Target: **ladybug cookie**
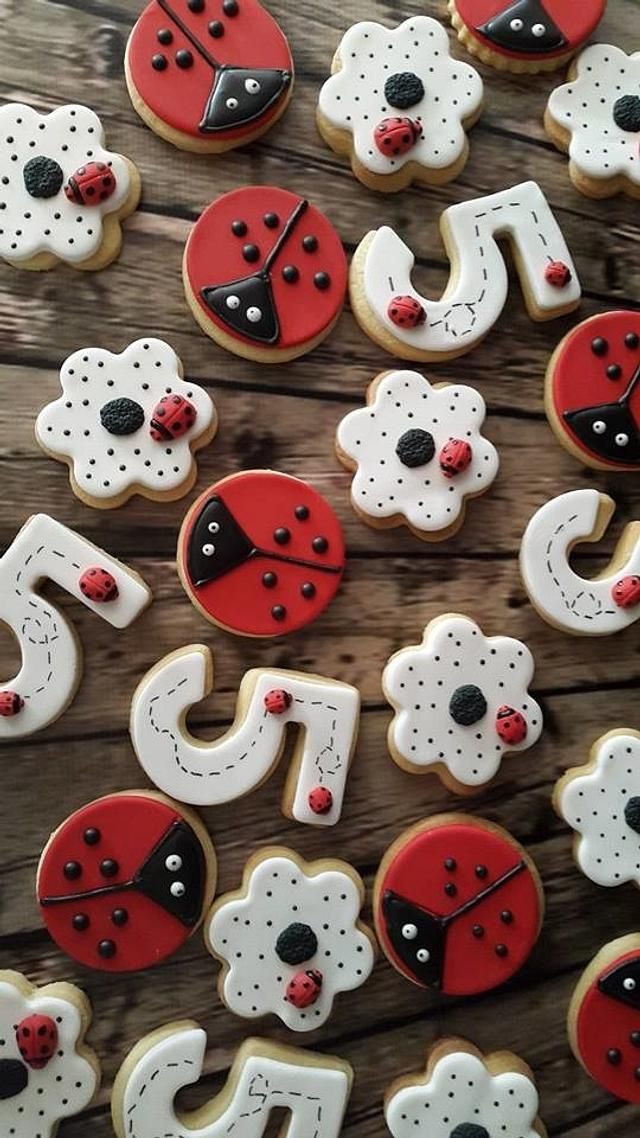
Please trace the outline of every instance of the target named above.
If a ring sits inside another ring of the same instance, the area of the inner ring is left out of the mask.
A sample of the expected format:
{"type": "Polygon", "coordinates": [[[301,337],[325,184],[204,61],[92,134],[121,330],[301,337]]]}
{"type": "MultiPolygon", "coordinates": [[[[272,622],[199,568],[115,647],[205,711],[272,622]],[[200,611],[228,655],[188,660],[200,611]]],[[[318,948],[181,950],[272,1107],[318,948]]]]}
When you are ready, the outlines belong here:
{"type": "Polygon", "coordinates": [[[445,814],[433,817],[410,828],[386,851],[376,876],[374,888],[374,918],[379,942],[390,963],[405,977],[422,988],[433,988],[452,996],[469,996],[488,991],[506,982],[522,967],[533,949],[542,924],[544,902],[542,885],[535,866],[523,848],[504,830],[487,821],[460,814],[445,814]]]}
{"type": "Polygon", "coordinates": [[[568,1028],[570,1044],[576,1058],[593,1080],[617,1097],[631,1103],[640,1104],[640,935],[633,934],[618,939],[604,946],[585,970],[574,991],[568,1012],[568,1028]]]}
{"type": "Polygon", "coordinates": [[[252,186],[232,191],[215,200],[201,215],[188,237],[183,260],[183,276],[187,300],[197,321],[211,338],[233,353],[258,362],[284,362],[310,351],[330,333],[342,310],[347,281],[347,262],[340,238],[328,219],[306,200],[287,190],[266,186],[252,186]]]}
{"type": "Polygon", "coordinates": [[[576,327],[563,339],[552,356],[546,374],[545,409],[551,426],[560,443],[581,462],[595,469],[640,471],[640,313],[629,311],[614,311],[593,316],[576,327]]]}
{"type": "Polygon", "coordinates": [[[151,0],[140,16],[129,38],[125,59],[125,75],[130,96],[137,113],[156,134],[180,148],[198,152],[223,152],[258,138],[282,116],[291,98],[293,83],[293,62],[286,37],[271,14],[255,0],[151,0]]]}
{"type": "Polygon", "coordinates": [[[606,0],[449,0],[449,10],[459,39],[472,54],[499,70],[520,73],[534,73],[555,70],[574,55],[593,33],[605,11],[606,0]]]}
{"type": "Polygon", "coordinates": [[[222,480],[199,497],[186,515],[179,537],[177,562],[180,579],[191,600],[208,620],[242,636],[263,637],[281,635],[302,628],[321,614],[337,592],[345,565],[344,541],[339,521],[324,498],[303,481],[278,472],[254,470],[237,473],[222,480]]]}
{"type": "Polygon", "coordinates": [[[37,897],[47,930],[60,948],[85,966],[111,972],[137,971],[161,962],[178,949],[194,932],[213,898],[215,886],[215,853],[208,835],[197,816],[155,792],[137,791],[105,796],[76,811],[52,834],[41,856],[37,877],[37,897]]]}

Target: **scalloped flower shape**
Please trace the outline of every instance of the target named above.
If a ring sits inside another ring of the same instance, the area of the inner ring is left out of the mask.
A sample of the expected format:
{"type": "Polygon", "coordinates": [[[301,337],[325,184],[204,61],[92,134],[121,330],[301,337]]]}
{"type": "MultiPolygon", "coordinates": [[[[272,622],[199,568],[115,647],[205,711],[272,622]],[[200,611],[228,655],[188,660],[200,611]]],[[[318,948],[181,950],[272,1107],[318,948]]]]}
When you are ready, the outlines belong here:
{"type": "Polygon", "coordinates": [[[275,1014],[292,1030],[309,1031],[321,1026],[329,1017],[335,996],[340,992],[358,988],[370,975],[374,960],[372,941],[358,919],[365,892],[355,872],[341,862],[304,863],[284,849],[277,854],[268,853],[261,859],[248,865],[243,882],[243,895],[234,894],[220,899],[214,906],[208,926],[208,941],[213,952],[224,964],[221,994],[226,1005],[240,1017],[255,1018],[270,1013],[275,1014]],[[295,976],[311,970],[321,972],[322,982],[317,1000],[307,1008],[296,1008],[286,997],[288,985],[295,976]],[[276,945],[281,934],[288,930],[294,936],[293,925],[305,926],[305,934],[317,947],[313,954],[290,964],[277,953],[276,945]]]}
{"type": "Polygon", "coordinates": [[[534,671],[533,655],[522,642],[505,636],[486,637],[474,621],[462,615],[452,614],[437,618],[428,625],[421,645],[403,649],[392,656],[383,673],[383,691],[396,712],[389,729],[389,745],[396,761],[412,770],[423,771],[434,765],[443,765],[458,783],[469,788],[482,786],[496,776],[504,753],[525,751],[539,739],[543,722],[541,709],[528,690],[534,671]],[[526,735],[518,744],[505,739],[497,731],[498,712],[505,707],[520,714],[526,722],[526,735]]]}
{"type": "Polygon", "coordinates": [[[345,33],[338,49],[341,67],[323,84],[319,99],[319,111],[332,126],[352,134],[355,157],[363,167],[376,174],[387,174],[399,170],[409,161],[436,170],[454,165],[465,152],[467,141],[463,122],[480,113],[483,97],[483,84],[480,75],[472,66],[451,57],[449,39],[445,28],[433,18],[416,15],[392,30],[372,21],[358,22],[345,33]],[[406,115],[422,126],[422,136],[406,154],[391,158],[380,152],[374,142],[374,129],[384,118],[406,115]],[[423,87],[422,98],[406,107],[391,104],[385,96],[385,83],[393,76],[408,73],[418,77],[423,87]]]}
{"type": "Polygon", "coordinates": [[[417,1135],[431,1138],[498,1138],[541,1138],[535,1125],[538,1109],[538,1093],[532,1081],[520,1072],[504,1071],[493,1075],[475,1053],[451,1051],[439,1058],[425,1081],[402,1087],[387,1100],[385,1107],[386,1122],[394,1138],[413,1138],[417,1135]]]}

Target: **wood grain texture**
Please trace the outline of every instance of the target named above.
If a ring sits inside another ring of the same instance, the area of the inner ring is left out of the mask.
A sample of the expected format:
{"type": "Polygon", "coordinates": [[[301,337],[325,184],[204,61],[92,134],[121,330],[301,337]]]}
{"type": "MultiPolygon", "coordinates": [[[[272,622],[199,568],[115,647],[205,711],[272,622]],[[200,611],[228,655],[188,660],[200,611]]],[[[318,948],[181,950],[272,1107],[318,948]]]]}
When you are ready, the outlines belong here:
{"type": "MultiPolygon", "coordinates": [[[[5,746],[0,822],[0,966],[20,968],[35,982],[66,978],[86,988],[96,1013],[90,1039],[104,1063],[105,1079],[96,1105],[61,1128],[61,1138],[105,1138],[112,1134],[108,1105],[111,1082],[122,1057],[142,1034],[175,1017],[194,1017],[210,1034],[205,1080],[184,1099],[194,1106],[219,1089],[235,1048],[248,1033],[300,1044],[277,1021],[245,1022],[225,1011],[215,992],[215,968],[198,935],[165,966],[133,977],[109,977],[77,967],[56,949],[41,926],[33,895],[37,858],[50,830],[74,809],[102,793],[145,785],[126,732],[130,697],[141,675],[163,654],[193,641],[206,641],[215,652],[216,691],[190,718],[197,731],[213,739],[231,720],[239,681],[247,667],[265,665],[313,670],[357,684],[363,696],[362,729],[341,823],[331,834],[286,823],[279,812],[285,764],[261,790],[229,808],[202,811],[218,849],[221,889],[236,887],[247,854],[270,843],[289,844],[308,859],[331,852],[350,861],[370,884],[384,849],[407,825],[458,803],[434,778],[405,775],[388,758],[385,737],[390,715],[379,686],[382,667],[393,650],[419,641],[424,624],[443,611],[467,612],[490,634],[503,631],[527,641],[536,658],[535,693],[544,707],[546,730],[534,750],[507,759],[495,784],[464,807],[511,829],[534,857],[542,874],[549,906],[540,942],[528,966],[507,988],[472,1001],[444,1001],[413,988],[381,959],[367,987],[339,998],[333,1018],[303,1043],[338,1053],[353,1063],[357,1077],[344,1132],[357,1138],[383,1138],[382,1098],[389,1081],[420,1066],[427,1045],[443,1033],[466,1034],[485,1050],[509,1047],[534,1067],[541,1094],[541,1114],[551,1134],[583,1138],[629,1138],[637,1133],[638,1111],[616,1102],[590,1082],[571,1057],[564,1030],[565,1008],[579,973],[603,942],[638,928],[638,894],[630,885],[605,892],[579,875],[571,858],[569,833],[550,808],[551,787],[564,768],[584,761],[594,738],[615,725],[636,727],[640,660],[638,626],[615,638],[577,641],[544,625],[526,599],[516,567],[520,536],[531,513],[551,495],[589,484],[611,493],[620,506],[610,534],[579,560],[585,572],[603,565],[624,522],[640,515],[638,477],[589,472],[557,445],[543,415],[542,382],[550,352],[575,319],[535,325],[527,319],[516,280],[504,313],[485,343],[461,360],[428,369],[432,379],[477,383],[489,406],[487,433],[501,452],[501,473],[491,492],[469,506],[465,525],[453,541],[428,549],[402,529],[379,533],[358,522],[348,504],[349,477],[334,458],[333,437],[340,417],[363,401],[366,384],[393,361],[361,334],[347,307],[334,333],[311,355],[282,367],[256,366],[225,353],[202,335],[185,305],[180,276],[181,251],[192,222],[218,192],[248,183],[276,183],[310,196],[335,222],[350,254],[366,230],[384,221],[398,226],[417,253],[419,287],[437,292],[449,275],[436,223],[448,205],[534,176],[545,190],[576,259],[585,295],[578,319],[615,306],[639,307],[640,243],[637,206],[623,197],[600,203],[581,197],[570,185],[566,161],[544,135],[541,113],[559,76],[507,77],[484,68],[488,106],[471,136],[471,160],[457,183],[434,190],[412,188],[392,198],[370,192],[353,180],[348,164],[323,146],[313,127],[317,92],[345,26],[367,16],[389,24],[425,11],[447,23],[442,0],[352,0],[349,5],[271,0],[270,7],[290,38],[299,74],[294,99],[286,117],[258,144],[214,159],[177,152],[146,130],[128,102],[121,70],[125,40],[140,8],[138,0],[0,0],[0,97],[48,109],[63,101],[85,101],[101,114],[111,146],[134,158],[143,176],[143,206],[127,223],[121,259],[104,273],[82,276],[68,269],[36,275],[0,266],[0,549],[34,509],[47,511],[138,568],[154,589],[155,603],[134,628],[118,633],[62,595],[85,648],[85,675],[77,699],[64,718],[30,741],[5,746]],[[173,562],[178,527],[188,502],[156,505],[137,499],[107,517],[72,497],[66,468],[45,458],[34,441],[33,422],[39,408],[57,393],[57,370],[67,354],[88,343],[117,351],[142,334],[166,337],[182,357],[186,375],[210,389],[220,413],[220,435],[199,457],[200,475],[189,502],[211,482],[237,469],[266,465],[305,477],[327,495],[344,523],[350,557],[344,587],[316,625],[281,642],[244,642],[205,625],[180,589],[173,562]]],[[[638,24],[638,0],[611,0],[598,38],[629,47],[638,24]]],[[[0,631],[0,675],[11,673],[16,649],[0,631]]]]}

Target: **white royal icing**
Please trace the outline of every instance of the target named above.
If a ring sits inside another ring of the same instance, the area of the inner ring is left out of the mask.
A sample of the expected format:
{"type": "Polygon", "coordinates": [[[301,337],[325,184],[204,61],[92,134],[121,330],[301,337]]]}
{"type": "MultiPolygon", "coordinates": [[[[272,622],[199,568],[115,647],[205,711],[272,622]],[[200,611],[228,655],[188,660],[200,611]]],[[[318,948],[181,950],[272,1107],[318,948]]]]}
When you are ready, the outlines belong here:
{"type": "Polygon", "coordinates": [[[40,730],[58,717],[72,700],[81,675],[81,649],[70,622],[52,602],[41,597],[38,590],[43,581],[50,579],[115,628],[124,628],[131,624],[150,602],[151,594],[144,581],[121,562],[105,553],[81,536],[43,513],[28,519],[0,560],[0,621],[8,626],[17,640],[22,656],[21,668],[13,679],[0,681],[0,689],[16,692],[24,702],[22,709],[13,717],[0,716],[0,739],[20,738],[40,730]],[[85,597],[78,586],[82,573],[92,567],[104,569],[115,577],[119,592],[116,599],[98,604],[85,597]]]}
{"type": "Polygon", "coordinates": [[[575,60],[575,79],[553,90],[548,103],[548,112],[554,122],[570,134],[569,157],[578,172],[590,178],[607,179],[624,174],[635,186],[640,186],[640,134],[636,131],[623,130],[614,119],[615,103],[624,96],[634,96],[640,99],[640,51],[630,55],[614,45],[595,44],[586,48],[575,60]]]}
{"type": "Polygon", "coordinates": [[[601,537],[605,527],[596,533],[596,525],[603,497],[610,517],[615,504],[593,488],[587,488],[568,492],[550,500],[541,507],[531,519],[523,536],[520,554],[520,571],[529,597],[542,616],[556,626],[568,632],[589,635],[607,635],[626,628],[640,617],[640,606],[625,608],[618,606],[612,599],[612,588],[623,577],[640,574],[640,535],[624,566],[595,579],[582,578],[571,566],[568,559],[575,544],[601,537]]]}
{"type": "Polygon", "coordinates": [[[401,517],[414,529],[426,533],[435,533],[456,524],[464,507],[465,498],[486,490],[497,476],[499,461],[495,447],[480,434],[486,412],[484,400],[474,388],[458,385],[432,386],[424,377],[414,371],[402,370],[389,373],[376,382],[374,397],[367,407],[350,412],[338,426],[337,445],[358,467],[350,490],[354,506],[374,519],[401,517]],[[425,465],[411,468],[402,463],[396,452],[399,439],[411,429],[422,429],[432,436],[435,446],[433,458],[425,465]],[[472,449],[472,462],[465,472],[447,478],[440,468],[439,455],[443,446],[452,438],[467,441],[472,449]]]}
{"type": "Polygon", "coordinates": [[[321,868],[325,863],[309,863],[303,869],[287,850],[267,856],[253,867],[243,897],[217,903],[208,931],[210,947],[225,964],[223,995],[226,1005],[239,1016],[253,1018],[270,1013],[277,1015],[292,1030],[309,1031],[321,1026],[329,1017],[335,996],[340,992],[357,988],[365,982],[373,968],[374,956],[371,942],[358,923],[362,896],[351,874],[341,869],[342,863],[336,861],[331,869],[321,868]],[[276,953],[276,940],[293,922],[309,926],[317,938],[317,951],[314,956],[296,965],[285,963],[276,953]],[[299,1009],[286,999],[286,987],[298,972],[317,969],[323,976],[318,1000],[307,1008],[299,1009]]]}
{"type": "Polygon", "coordinates": [[[579,301],[581,290],[575,267],[563,236],[543,192],[535,182],[530,181],[495,194],[450,206],[443,214],[450,257],[456,266],[441,301],[430,300],[419,294],[410,282],[415,256],[393,229],[386,225],[375,231],[364,262],[363,279],[364,294],[375,318],[386,331],[407,347],[415,349],[417,359],[424,353],[463,353],[474,347],[490,330],[500,315],[507,299],[509,282],[505,262],[496,237],[510,238],[517,251],[517,269],[536,309],[547,319],[579,301]],[[413,328],[396,326],[387,314],[389,303],[397,295],[411,296],[421,304],[426,314],[426,321],[413,328]],[[545,268],[553,261],[563,262],[571,271],[571,281],[563,288],[556,288],[545,279],[545,268]]]}
{"type": "Polygon", "coordinates": [[[464,616],[452,614],[432,621],[427,627],[421,644],[403,649],[391,657],[383,672],[383,690],[396,712],[390,728],[390,745],[405,761],[420,771],[438,763],[444,766],[457,781],[470,787],[483,785],[496,775],[505,751],[525,751],[539,739],[543,724],[542,711],[527,689],[533,678],[534,661],[530,650],[521,641],[505,636],[486,637],[475,622],[464,616]],[[458,689],[471,684],[479,688],[486,702],[486,713],[470,726],[456,722],[450,712],[451,699],[458,689]],[[506,744],[496,732],[497,710],[505,705],[521,713],[527,722],[526,738],[518,745],[506,744]]]}
{"type": "Polygon", "coordinates": [[[271,1112],[280,1109],[287,1111],[287,1138],[338,1138],[350,1090],[349,1079],[345,1071],[330,1063],[322,1067],[322,1057],[289,1048],[276,1057],[273,1045],[251,1040],[249,1055],[240,1052],[225,1087],[214,1099],[199,1112],[199,1125],[189,1126],[189,1116],[176,1113],[174,1099],[183,1087],[196,1083],[202,1077],[206,1045],[206,1033],[197,1027],[178,1027],[143,1053],[127,1077],[121,1104],[113,1109],[117,1134],[131,1138],[180,1138],[227,1138],[231,1135],[240,1135],[244,1138],[260,1138],[267,1126],[271,1112]]]}
{"type": "Polygon", "coordinates": [[[209,430],[216,417],[215,408],[207,392],[195,384],[182,380],[180,359],[167,343],[152,337],[133,342],[120,355],[98,348],[82,348],[65,360],[60,373],[62,396],[42,409],[36,422],[36,438],[48,450],[71,461],[74,484],[84,493],[103,502],[139,487],[157,494],[173,494],[195,474],[195,461],[191,449],[197,438],[209,430]],[[150,425],[156,405],[168,393],[183,396],[194,406],[197,416],[191,429],[176,440],[157,442],[150,436],[150,425]],[[111,401],[126,398],[138,404],[144,413],[143,425],[131,434],[117,435],[104,428],[100,416],[101,409],[111,401]]]}
{"type": "Polygon", "coordinates": [[[451,1051],[438,1059],[429,1077],[403,1087],[390,1097],[385,1104],[385,1119],[393,1138],[413,1138],[417,1135],[430,1138],[457,1138],[460,1127],[460,1138],[467,1138],[466,1123],[470,1138],[499,1138],[540,1138],[536,1123],[539,1102],[536,1087],[523,1073],[505,1070],[493,1075],[476,1055],[463,1051],[451,1051]]]}
{"type": "Polygon", "coordinates": [[[260,786],[277,764],[285,743],[287,724],[296,724],[299,729],[297,744],[291,762],[290,775],[294,792],[291,814],[297,822],[319,825],[332,825],[339,821],[351,755],[357,736],[360,700],[357,689],[334,680],[277,669],[248,671],[239,690],[238,703],[249,702],[244,713],[236,712],[234,723],[224,735],[211,743],[196,739],[184,726],[188,709],[210,694],[210,652],[206,647],[194,645],[166,656],[144,677],[133,696],[130,725],[132,742],[141,765],[154,784],[175,799],[199,806],[225,804],[260,786]],[[315,814],[309,804],[309,794],[318,786],[330,790],[334,803],[327,814],[315,814]],[[275,689],[286,691],[293,699],[288,709],[276,715],[265,708],[265,695],[275,689]]]}
{"type": "Polygon", "coordinates": [[[483,82],[477,71],[468,64],[450,57],[448,32],[436,19],[417,15],[392,30],[372,21],[357,23],[345,33],[338,49],[341,69],[326,81],[320,92],[319,110],[332,127],[352,133],[355,157],[367,170],[379,175],[392,173],[411,161],[430,169],[439,170],[455,164],[465,151],[466,137],[463,122],[480,111],[483,97],[483,82]],[[422,125],[422,136],[407,154],[389,158],[380,151],[373,141],[374,128],[382,119],[397,116],[409,117],[422,125]],[[407,108],[396,108],[385,99],[385,83],[391,76],[407,72],[415,74],[423,83],[423,99],[407,108]]]}
{"type": "Polygon", "coordinates": [[[20,1093],[7,1097],[0,1068],[0,1131],[5,1138],[53,1138],[60,1120],[78,1114],[89,1105],[97,1088],[98,1078],[95,1068],[76,1050],[84,1035],[81,1015],[75,1004],[62,998],[47,994],[46,989],[26,997],[13,983],[3,980],[0,984],[0,1061],[21,1062],[28,1073],[28,1082],[20,1093]],[[45,1015],[54,1021],[58,1035],[58,1047],[44,1068],[37,1069],[24,1064],[16,1039],[16,1026],[31,1015],[45,1015]]]}
{"type": "Polygon", "coordinates": [[[130,194],[131,180],[127,161],[121,155],[106,150],[104,130],[99,117],[89,108],[79,105],[64,105],[47,114],[41,114],[25,104],[11,103],[0,107],[0,215],[0,257],[16,263],[29,260],[42,253],[48,253],[73,264],[87,260],[97,253],[103,242],[103,220],[106,215],[119,211],[130,194]],[[116,178],[116,187],[111,197],[97,205],[86,206],[67,199],[63,189],[69,178],[84,164],[91,161],[109,164],[116,178]],[[37,156],[46,156],[59,164],[63,174],[63,185],[53,197],[33,197],[26,189],[24,175],[25,164],[37,156]]]}
{"type": "Polygon", "coordinates": [[[630,881],[640,886],[640,833],[637,828],[640,821],[640,738],[635,734],[621,732],[605,736],[597,745],[593,761],[563,783],[558,800],[559,813],[579,836],[576,846],[576,858],[583,873],[597,884],[610,887],[630,881]]]}

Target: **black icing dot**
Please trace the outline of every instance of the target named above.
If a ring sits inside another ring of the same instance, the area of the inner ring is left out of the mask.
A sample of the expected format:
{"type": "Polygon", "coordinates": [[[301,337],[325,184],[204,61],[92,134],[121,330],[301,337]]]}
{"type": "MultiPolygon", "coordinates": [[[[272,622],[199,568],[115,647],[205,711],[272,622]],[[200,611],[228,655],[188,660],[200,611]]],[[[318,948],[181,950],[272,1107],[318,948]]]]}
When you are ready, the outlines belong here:
{"type": "Polygon", "coordinates": [[[633,133],[640,132],[640,96],[636,95],[624,95],[617,100],[613,108],[613,116],[615,123],[620,129],[633,133]]]}
{"type": "Polygon", "coordinates": [[[177,51],[175,58],[176,64],[183,69],[187,69],[191,67],[193,63],[193,54],[187,49],[181,49],[177,51]]]}
{"type": "Polygon", "coordinates": [[[631,349],[635,349],[639,346],[640,342],[640,337],[636,332],[631,332],[626,334],[625,339],[625,344],[627,348],[631,349]]]}
{"type": "Polygon", "coordinates": [[[119,866],[117,861],[111,858],[107,858],[102,860],[99,867],[101,875],[108,878],[116,876],[119,870],[119,866]]]}
{"type": "Polygon", "coordinates": [[[141,428],[144,422],[144,411],[140,404],[126,397],[122,397],[108,402],[100,409],[100,420],[104,429],[116,436],[124,436],[132,434],[141,428]]]}
{"type": "Polygon", "coordinates": [[[309,508],[305,505],[299,505],[295,507],[294,513],[297,520],[303,521],[308,519],[309,515],[309,508]]]}
{"type": "Polygon", "coordinates": [[[173,41],[173,35],[172,31],[168,28],[163,28],[157,31],[157,39],[159,43],[166,46],[171,44],[173,41]]]}
{"type": "Polygon", "coordinates": [[[203,12],[205,5],[205,0],[188,0],[188,7],[190,11],[197,14],[203,12]]]}
{"type": "Polygon", "coordinates": [[[316,586],[311,582],[306,582],[301,585],[300,591],[302,596],[306,599],[311,599],[315,596],[316,592],[316,586]]]}
{"type": "Polygon", "coordinates": [[[633,1047],[640,1047],[640,1031],[635,1030],[630,1033],[630,1041],[633,1047]]]}
{"type": "Polygon", "coordinates": [[[449,1138],[491,1138],[490,1134],[484,1126],[471,1122],[464,1122],[457,1125],[451,1132],[449,1138]]]}
{"type": "Polygon", "coordinates": [[[290,530],[285,527],[278,527],[274,532],[273,537],[275,542],[280,545],[286,544],[290,541],[291,535],[290,530]]]}
{"type": "Polygon", "coordinates": [[[232,221],[231,227],[232,231],[235,236],[240,237],[246,235],[247,231],[247,227],[246,223],[242,220],[239,219],[232,221]]]}
{"type": "Polygon", "coordinates": [[[79,862],[75,861],[69,861],[64,865],[63,874],[67,880],[76,880],[82,875],[82,868],[79,862]]]}
{"type": "Polygon", "coordinates": [[[90,921],[88,915],[83,913],[78,913],[73,916],[72,923],[74,930],[82,932],[87,930],[90,924],[90,921]]]}
{"type": "Polygon", "coordinates": [[[607,367],[607,377],[611,380],[617,380],[621,377],[622,373],[622,368],[617,364],[612,364],[607,367]]]}
{"type": "Polygon", "coordinates": [[[239,8],[237,0],[224,0],[223,5],[223,10],[225,14],[229,17],[234,17],[238,14],[239,8]]]}
{"type": "Polygon", "coordinates": [[[410,469],[425,465],[431,461],[435,453],[435,444],[432,434],[420,428],[413,428],[402,434],[396,446],[396,454],[401,463],[410,469]]]}
{"type": "Polygon", "coordinates": [[[279,219],[278,215],[274,212],[266,212],[263,218],[264,223],[267,228],[276,228],[279,223],[279,219]]]}
{"type": "Polygon", "coordinates": [[[268,588],[272,588],[276,586],[278,580],[277,575],[273,572],[269,571],[264,573],[262,577],[262,583],[264,587],[268,588]]]}
{"type": "Polygon", "coordinates": [[[162,71],[166,69],[168,65],[167,61],[166,56],[161,53],[157,53],[153,55],[151,62],[153,69],[158,71],[162,71]]]}
{"type": "Polygon", "coordinates": [[[214,38],[221,38],[224,34],[224,26],[222,22],[218,20],[214,20],[209,23],[208,28],[209,34],[214,38]]]}
{"type": "Polygon", "coordinates": [[[295,265],[285,265],[282,270],[282,276],[286,283],[295,283],[299,278],[299,271],[295,265]]]}
{"type": "Polygon", "coordinates": [[[61,189],[64,177],[62,169],[56,161],[45,156],[35,156],[26,162],[23,172],[24,181],[27,192],[34,198],[49,198],[55,196],[61,189]]]}
{"type": "Polygon", "coordinates": [[[101,836],[100,830],[95,827],[89,827],[84,831],[83,838],[84,841],[87,845],[92,846],[99,843],[101,836]]]}
{"type": "Polygon", "coordinates": [[[254,244],[244,244],[242,251],[243,258],[249,263],[253,263],[257,261],[260,255],[258,246],[254,244]]]}
{"type": "Polygon", "coordinates": [[[279,935],[276,942],[275,951],[280,960],[291,965],[297,965],[309,960],[315,955],[318,949],[318,943],[316,935],[309,925],[298,922],[294,922],[285,928],[279,935]]]}
{"type": "Polygon", "coordinates": [[[390,106],[400,109],[406,109],[420,102],[424,96],[424,86],[419,76],[411,72],[402,72],[391,75],[385,82],[384,91],[385,97],[390,106]]]}
{"type": "Polygon", "coordinates": [[[627,825],[636,833],[640,834],[640,797],[633,796],[626,801],[624,808],[624,815],[627,825]]]}
{"type": "Polygon", "coordinates": [[[607,340],[601,337],[597,337],[592,341],[591,348],[593,353],[597,356],[604,356],[608,350],[608,344],[607,340]]]}
{"type": "Polygon", "coordinates": [[[111,919],[114,925],[121,927],[125,925],[128,921],[129,917],[128,911],[123,908],[115,908],[111,914],[111,919]]]}
{"type": "Polygon", "coordinates": [[[318,247],[318,241],[316,237],[312,235],[304,235],[302,242],[302,246],[305,252],[311,253],[316,251],[318,247]]]}
{"type": "Polygon", "coordinates": [[[285,619],[286,615],[286,607],[281,605],[277,605],[272,608],[271,613],[273,619],[277,621],[281,621],[285,619]]]}
{"type": "Polygon", "coordinates": [[[315,287],[322,291],[328,289],[330,285],[330,277],[328,273],[324,271],[319,271],[314,276],[314,283],[315,287]]]}
{"type": "Polygon", "coordinates": [[[472,684],[459,686],[453,693],[449,703],[449,713],[456,724],[464,726],[469,726],[478,722],[487,713],[487,702],[480,688],[472,684]]]}
{"type": "Polygon", "coordinates": [[[622,1057],[620,1050],[616,1048],[612,1048],[607,1051],[606,1057],[607,1062],[614,1066],[616,1066],[620,1064],[622,1057]]]}
{"type": "Polygon", "coordinates": [[[323,536],[318,536],[313,539],[312,543],[312,547],[315,553],[321,554],[326,552],[328,548],[329,544],[327,539],[323,536]]]}
{"type": "Polygon", "coordinates": [[[111,959],[116,953],[116,945],[114,941],[107,939],[99,941],[98,948],[98,954],[104,959],[111,959]]]}

